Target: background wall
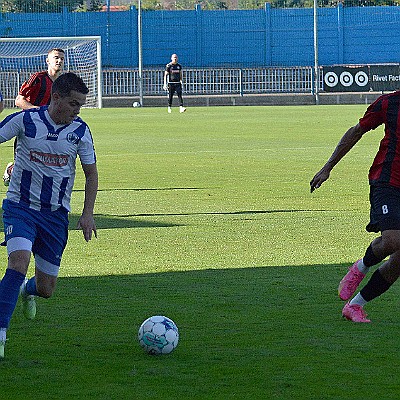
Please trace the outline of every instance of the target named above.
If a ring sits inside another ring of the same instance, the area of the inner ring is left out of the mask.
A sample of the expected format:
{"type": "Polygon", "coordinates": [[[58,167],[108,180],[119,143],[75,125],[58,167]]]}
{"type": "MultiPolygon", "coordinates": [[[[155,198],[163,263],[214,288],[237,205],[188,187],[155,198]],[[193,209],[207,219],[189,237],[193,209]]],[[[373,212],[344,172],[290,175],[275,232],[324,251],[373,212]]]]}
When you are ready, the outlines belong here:
{"type": "MultiPolygon", "coordinates": [[[[143,57],[144,67],[160,67],[168,62],[172,53],[177,53],[182,64],[186,67],[234,66],[243,67],[280,66],[312,66],[314,62],[313,27],[313,9],[307,8],[292,9],[286,8],[271,8],[267,2],[263,10],[230,10],[204,11],[199,7],[192,11],[143,11],[143,57]]],[[[319,65],[391,63],[399,63],[400,47],[400,7],[343,7],[340,3],[336,8],[318,8],[319,65]]],[[[61,36],[102,36],[102,58],[104,67],[115,67],[138,68],[137,10],[133,6],[129,11],[109,12],[69,12],[65,9],[62,13],[1,13],[0,30],[1,37],[61,36]]]]}

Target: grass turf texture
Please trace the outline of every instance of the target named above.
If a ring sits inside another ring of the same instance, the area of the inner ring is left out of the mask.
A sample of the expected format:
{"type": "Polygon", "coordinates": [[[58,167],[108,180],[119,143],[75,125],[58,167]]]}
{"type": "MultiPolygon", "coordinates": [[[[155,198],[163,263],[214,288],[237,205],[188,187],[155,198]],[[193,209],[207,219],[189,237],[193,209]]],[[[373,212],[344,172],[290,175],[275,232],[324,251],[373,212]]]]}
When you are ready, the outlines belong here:
{"type": "MultiPolygon", "coordinates": [[[[364,231],[369,211],[367,173],[383,133],[382,128],[367,134],[334,170],[329,181],[313,194],[309,194],[309,181],[330,155],[340,137],[364,113],[364,106],[319,106],[315,107],[243,107],[191,108],[184,114],[167,114],[165,108],[83,110],[82,116],[91,126],[96,145],[100,182],[96,214],[99,238],[87,244],[75,226],[83,201],[83,174],[78,172],[73,199],[69,242],[63,260],[58,287],[53,299],[38,301],[38,316],[33,322],[24,320],[18,304],[9,332],[5,359],[0,365],[1,399],[26,399],[30,396],[53,399],[270,399],[381,399],[398,398],[399,316],[397,305],[399,290],[396,285],[384,296],[366,307],[373,324],[359,325],[342,320],[340,315],[343,304],[336,295],[337,285],[351,263],[362,255],[373,236],[364,231]],[[144,318],[159,314],[167,315],[177,323],[181,336],[178,348],[170,355],[158,357],[145,355],[136,340],[137,331],[144,318]]],[[[0,158],[5,166],[12,154],[12,143],[0,145],[0,158]]],[[[3,248],[2,259],[5,268],[7,255],[3,248]]]]}

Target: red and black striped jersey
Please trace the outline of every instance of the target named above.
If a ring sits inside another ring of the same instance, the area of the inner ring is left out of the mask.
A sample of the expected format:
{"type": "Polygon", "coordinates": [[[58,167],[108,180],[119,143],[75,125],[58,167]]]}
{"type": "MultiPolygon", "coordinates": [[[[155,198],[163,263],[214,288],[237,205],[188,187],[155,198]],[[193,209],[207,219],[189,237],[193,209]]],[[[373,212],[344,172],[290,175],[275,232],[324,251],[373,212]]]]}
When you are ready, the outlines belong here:
{"type": "Polygon", "coordinates": [[[400,91],[380,96],[376,101],[369,106],[363,117],[359,121],[362,128],[366,131],[374,129],[384,123],[384,136],[380,143],[380,146],[369,172],[369,180],[371,185],[389,186],[400,187],[400,91]]]}
{"type": "Polygon", "coordinates": [[[27,101],[36,106],[41,106],[50,104],[51,90],[53,81],[48,74],[47,71],[43,71],[32,74],[28,80],[23,83],[20,89],[19,94],[25,97],[27,101]]]}

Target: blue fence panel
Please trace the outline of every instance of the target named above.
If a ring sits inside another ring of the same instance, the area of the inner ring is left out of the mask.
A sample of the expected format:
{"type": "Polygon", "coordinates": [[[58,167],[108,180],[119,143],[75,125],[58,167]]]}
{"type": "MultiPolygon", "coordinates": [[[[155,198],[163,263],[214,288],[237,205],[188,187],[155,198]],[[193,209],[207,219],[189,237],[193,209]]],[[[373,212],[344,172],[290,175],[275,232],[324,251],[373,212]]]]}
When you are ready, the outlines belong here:
{"type": "Polygon", "coordinates": [[[319,50],[318,54],[319,60],[319,64],[326,65],[339,64],[343,62],[343,54],[340,50],[343,44],[342,31],[339,26],[340,22],[338,11],[338,9],[326,8],[318,9],[318,34],[319,50]]]}
{"type": "MultiPolygon", "coordinates": [[[[66,11],[63,14],[63,36],[102,36],[102,38],[105,38],[107,33],[107,20],[106,13],[98,12],[88,12],[70,13],[66,11]]],[[[52,31],[54,32],[48,36],[53,36],[57,35],[57,29],[52,31]]]]}
{"type": "Polygon", "coordinates": [[[15,37],[48,36],[63,36],[59,28],[62,27],[62,14],[56,13],[46,13],[38,14],[30,13],[26,14],[18,13],[7,13],[2,15],[1,24],[1,37],[15,37]],[[61,35],[58,34],[60,31],[61,35]]]}
{"type": "Polygon", "coordinates": [[[272,66],[308,66],[313,65],[314,56],[313,43],[313,9],[272,9],[272,66]]]}
{"type": "Polygon", "coordinates": [[[107,35],[102,38],[102,42],[106,40],[102,47],[105,49],[103,55],[103,63],[112,66],[125,67],[138,66],[138,53],[137,30],[137,12],[134,8],[129,11],[104,13],[101,13],[109,16],[106,19],[106,29],[107,35]]]}
{"type": "Polygon", "coordinates": [[[142,38],[143,40],[143,63],[147,66],[157,66],[167,64],[170,60],[171,54],[177,53],[180,59],[184,60],[185,66],[192,65],[196,65],[196,61],[197,57],[196,53],[197,49],[196,40],[197,33],[196,28],[196,11],[160,11],[159,12],[149,11],[143,12],[142,38]]]}
{"type": "Polygon", "coordinates": [[[227,65],[231,66],[240,65],[246,65],[250,66],[259,65],[265,65],[266,56],[265,39],[265,14],[263,10],[240,11],[230,11],[202,11],[202,52],[203,62],[210,66],[221,65],[227,65]]]}
{"type": "Polygon", "coordinates": [[[399,63],[400,39],[400,7],[364,7],[358,8],[344,8],[344,57],[345,63],[352,64],[387,63],[399,63]]]}
{"type": "MultiPolygon", "coordinates": [[[[312,66],[314,62],[314,25],[312,8],[273,8],[267,3],[262,10],[201,10],[200,5],[191,11],[143,11],[142,20],[143,67],[164,66],[169,60],[172,53],[177,53],[185,68],[227,66],[237,67],[294,66],[312,66]]],[[[340,4],[335,8],[318,8],[319,65],[348,64],[398,63],[400,50],[400,7],[344,7],[340,4]]],[[[138,37],[137,32],[138,12],[133,5],[130,10],[118,12],[84,12],[70,13],[66,9],[61,13],[3,13],[0,20],[0,36],[7,37],[64,36],[102,36],[102,57],[104,66],[130,68],[138,68],[138,37]]]]}

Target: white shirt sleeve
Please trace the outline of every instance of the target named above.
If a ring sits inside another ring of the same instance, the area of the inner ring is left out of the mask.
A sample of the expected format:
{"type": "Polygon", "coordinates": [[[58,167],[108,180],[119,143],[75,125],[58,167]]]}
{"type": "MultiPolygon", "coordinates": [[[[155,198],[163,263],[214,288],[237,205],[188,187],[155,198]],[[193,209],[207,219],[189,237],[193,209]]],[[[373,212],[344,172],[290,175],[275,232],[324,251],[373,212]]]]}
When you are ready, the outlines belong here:
{"type": "Polygon", "coordinates": [[[0,124],[0,143],[3,143],[19,135],[23,130],[23,126],[22,122],[23,116],[22,112],[17,112],[6,117],[0,124]]]}
{"type": "Polygon", "coordinates": [[[80,141],[78,145],[78,154],[82,164],[92,164],[96,163],[96,158],[93,141],[91,133],[88,127],[87,126],[85,133],[80,141]]]}

